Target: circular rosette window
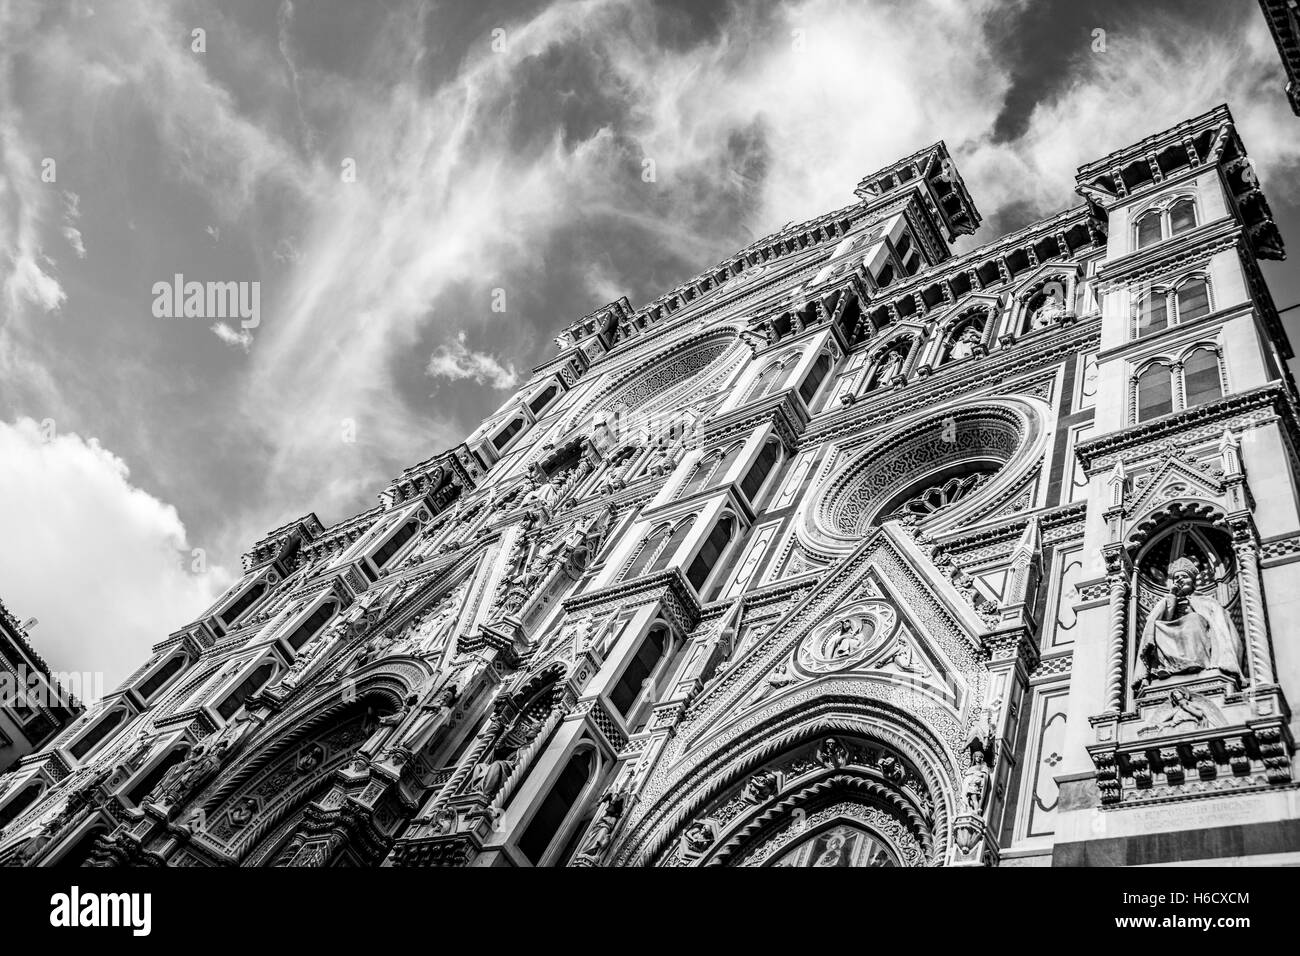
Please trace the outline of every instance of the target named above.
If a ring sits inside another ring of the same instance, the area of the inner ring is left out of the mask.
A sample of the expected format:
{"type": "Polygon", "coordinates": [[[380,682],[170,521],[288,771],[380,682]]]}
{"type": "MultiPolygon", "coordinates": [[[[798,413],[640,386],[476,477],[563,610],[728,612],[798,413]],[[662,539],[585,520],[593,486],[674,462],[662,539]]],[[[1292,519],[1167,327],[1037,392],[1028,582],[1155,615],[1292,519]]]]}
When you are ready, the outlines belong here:
{"type": "Polygon", "coordinates": [[[828,674],[851,668],[862,662],[871,652],[893,637],[898,623],[896,610],[884,602],[871,602],[854,606],[813,631],[804,639],[795,655],[796,667],[808,675],[828,674]]]}
{"type": "Polygon", "coordinates": [[[831,474],[818,507],[812,511],[812,531],[830,541],[854,542],[874,527],[892,519],[919,521],[936,530],[976,520],[1023,497],[1029,503],[1035,469],[1045,449],[1047,436],[1041,402],[1018,399],[993,400],[977,406],[956,407],[944,413],[932,414],[874,441],[831,474]]]}

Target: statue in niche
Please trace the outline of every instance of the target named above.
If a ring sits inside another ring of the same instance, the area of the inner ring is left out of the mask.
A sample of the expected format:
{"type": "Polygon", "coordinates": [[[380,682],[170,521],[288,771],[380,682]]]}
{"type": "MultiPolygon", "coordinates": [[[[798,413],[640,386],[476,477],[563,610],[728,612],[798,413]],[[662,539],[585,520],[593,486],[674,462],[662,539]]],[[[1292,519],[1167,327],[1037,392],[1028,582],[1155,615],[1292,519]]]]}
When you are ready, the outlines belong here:
{"type": "Polygon", "coordinates": [[[375,635],[364,645],[352,662],[351,669],[357,670],[386,655],[394,641],[392,635],[386,633],[381,635],[375,635]]]}
{"type": "Polygon", "coordinates": [[[169,769],[150,796],[151,801],[158,804],[174,805],[181,802],[194,792],[214,774],[224,759],[229,744],[229,740],[218,740],[212,745],[206,740],[195,745],[183,760],[169,769]]]}
{"type": "Polygon", "coordinates": [[[962,793],[962,799],[966,812],[977,815],[982,814],[987,797],[990,772],[982,754],[972,754],[970,764],[963,778],[962,793]]]}
{"type": "Polygon", "coordinates": [[[1235,626],[1225,610],[1216,600],[1195,593],[1199,568],[1195,562],[1181,556],[1170,563],[1167,570],[1169,594],[1152,609],[1146,621],[1138,648],[1134,690],[1139,691],[1145,685],[1177,675],[1216,669],[1229,676],[1240,686],[1242,678],[1240,659],[1242,647],[1235,626]]]}
{"type": "Polygon", "coordinates": [[[541,481],[534,477],[530,481],[530,488],[521,501],[519,506],[520,510],[534,514],[540,514],[544,519],[548,518],[559,493],[555,483],[549,477],[541,481]]]}
{"type": "Polygon", "coordinates": [[[314,771],[322,764],[324,756],[323,750],[318,744],[304,751],[299,757],[295,765],[299,774],[305,775],[314,771]]]}
{"type": "Polygon", "coordinates": [[[613,831],[624,812],[629,795],[625,790],[606,792],[602,798],[596,812],[594,821],[574,861],[592,865],[598,865],[610,843],[613,831]]]}
{"type": "Polygon", "coordinates": [[[899,349],[893,348],[886,351],[879,361],[871,388],[887,386],[901,373],[904,359],[899,349]]]}
{"type": "Polygon", "coordinates": [[[975,355],[980,345],[981,331],[977,325],[971,324],[966,327],[950,347],[948,357],[951,361],[969,358],[975,355]]]}
{"type": "Polygon", "coordinates": [[[1209,700],[1201,695],[1188,692],[1180,688],[1174,688],[1170,695],[1168,705],[1157,710],[1137,733],[1139,737],[1167,733],[1176,733],[1189,730],[1197,730],[1225,726],[1227,721],[1217,707],[1209,700]]]}
{"type": "Polygon", "coordinates": [[[494,759],[479,764],[473,772],[472,787],[474,791],[483,795],[488,799],[492,799],[504,784],[512,769],[517,755],[517,750],[498,750],[494,759]]]}
{"type": "Polygon", "coordinates": [[[1045,288],[1044,293],[1045,297],[1043,302],[1034,312],[1031,318],[1031,330],[1041,330],[1059,322],[1067,311],[1065,301],[1064,290],[1059,282],[1049,282],[1045,288]]]}

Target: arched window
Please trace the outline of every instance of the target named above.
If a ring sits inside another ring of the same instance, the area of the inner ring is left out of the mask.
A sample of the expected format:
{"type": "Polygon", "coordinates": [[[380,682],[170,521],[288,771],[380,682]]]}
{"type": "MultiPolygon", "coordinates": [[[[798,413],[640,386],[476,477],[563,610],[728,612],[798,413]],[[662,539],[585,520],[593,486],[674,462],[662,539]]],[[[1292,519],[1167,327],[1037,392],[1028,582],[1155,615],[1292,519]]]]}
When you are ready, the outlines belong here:
{"type": "Polygon", "coordinates": [[[168,681],[185,667],[187,659],[184,654],[176,654],[136,688],[138,694],[147,701],[165,685],[168,681]]]}
{"type": "Polygon", "coordinates": [[[33,804],[44,788],[40,782],[35,780],[29,782],[0,809],[0,829],[4,828],[26,809],[33,804]]]}
{"type": "Polygon", "coordinates": [[[610,702],[623,717],[628,717],[644,686],[668,651],[671,642],[666,628],[656,627],[649,632],[625,667],[618,681],[610,692],[610,702]]]}
{"type": "Polygon", "coordinates": [[[233,624],[266,590],[266,585],[264,581],[258,581],[248,588],[225,610],[219,616],[220,621],[227,626],[233,624]]]}
{"type": "Polygon", "coordinates": [[[218,714],[225,720],[229,720],[243,705],[246,700],[265,685],[271,678],[275,669],[273,662],[267,661],[255,669],[227,696],[217,708],[218,714]]]}
{"type": "Polygon", "coordinates": [[[1177,313],[1177,320],[1180,324],[1192,321],[1209,313],[1210,309],[1207,284],[1204,278],[1197,277],[1188,280],[1179,286],[1176,293],[1177,313]]]}
{"type": "Polygon", "coordinates": [[[530,411],[536,414],[546,407],[554,397],[558,390],[556,385],[552,384],[537,394],[529,403],[529,407],[530,411]]]}
{"type": "Polygon", "coordinates": [[[700,490],[706,485],[717,461],[716,453],[711,453],[703,458],[696,464],[687,480],[683,485],[680,495],[684,497],[691,495],[700,490]]]}
{"type": "Polygon", "coordinates": [[[659,555],[650,569],[649,574],[664,570],[668,565],[693,527],[695,516],[690,516],[676,526],[659,555]]]}
{"type": "Polygon", "coordinates": [[[89,753],[105,740],[112,731],[125,722],[127,715],[124,709],[118,708],[105,716],[87,733],[72,745],[69,749],[70,755],[79,760],[89,753]]]}
{"type": "Polygon", "coordinates": [[[1169,213],[1171,235],[1175,236],[1195,228],[1196,222],[1195,202],[1189,198],[1179,200],[1171,206],[1169,213]]]}
{"type": "Polygon", "coordinates": [[[687,571],[687,579],[697,591],[701,591],[719,557],[730,540],[735,520],[729,515],[720,520],[709,535],[687,571]]]}
{"type": "Polygon", "coordinates": [[[655,528],[643,543],[640,549],[629,564],[623,575],[623,580],[629,580],[639,577],[656,555],[662,542],[669,532],[670,526],[665,524],[655,528]]]}
{"type": "Polygon", "coordinates": [[[572,755],[549,792],[543,800],[519,841],[519,849],[529,861],[535,865],[541,862],[547,851],[588,785],[596,765],[595,756],[591,748],[583,748],[572,755]]]}
{"type": "Polygon", "coordinates": [[[522,418],[517,418],[498,433],[492,440],[492,445],[499,451],[523,428],[524,422],[522,418]]]}
{"type": "Polygon", "coordinates": [[[741,490],[752,505],[779,457],[779,443],[774,439],[770,439],[765,444],[757,459],[741,483],[741,490]]]}
{"type": "Polygon", "coordinates": [[[762,397],[772,379],[781,370],[781,364],[774,362],[762,370],[755,379],[744,401],[752,401],[762,397]]]}
{"type": "Polygon", "coordinates": [[[799,389],[799,394],[805,405],[809,405],[826,376],[831,364],[831,360],[828,354],[823,353],[818,358],[799,389]]]}
{"type": "Polygon", "coordinates": [[[1140,374],[1137,384],[1137,422],[1143,422],[1172,411],[1172,380],[1169,366],[1155,362],[1140,374]]]}
{"type": "Polygon", "coordinates": [[[1166,328],[1168,324],[1167,294],[1162,290],[1153,290],[1140,301],[1138,312],[1138,337],[1166,328]]]}
{"type": "Polygon", "coordinates": [[[894,279],[894,270],[892,264],[886,263],[880,272],[877,278],[878,286],[884,288],[890,285],[894,279]]]}
{"type": "MultiPolygon", "coordinates": [[[[370,560],[376,569],[382,570],[388,561],[414,536],[419,526],[418,521],[411,519],[400,528],[379,548],[370,556],[370,560]]],[[[374,576],[368,573],[367,576],[373,580],[374,576]]]]}
{"type": "Polygon", "coordinates": [[[333,614],[337,605],[334,600],[325,600],[315,611],[299,624],[287,638],[287,642],[292,649],[297,650],[305,645],[319,630],[333,614]]]}
{"type": "Polygon", "coordinates": [[[1158,210],[1150,210],[1139,218],[1137,224],[1137,247],[1141,249],[1159,242],[1162,238],[1162,213],[1158,210]]]}
{"type": "Polygon", "coordinates": [[[1191,407],[1218,399],[1222,396],[1222,384],[1218,354],[1209,348],[1199,348],[1192,352],[1185,361],[1183,368],[1186,406],[1191,407]]]}

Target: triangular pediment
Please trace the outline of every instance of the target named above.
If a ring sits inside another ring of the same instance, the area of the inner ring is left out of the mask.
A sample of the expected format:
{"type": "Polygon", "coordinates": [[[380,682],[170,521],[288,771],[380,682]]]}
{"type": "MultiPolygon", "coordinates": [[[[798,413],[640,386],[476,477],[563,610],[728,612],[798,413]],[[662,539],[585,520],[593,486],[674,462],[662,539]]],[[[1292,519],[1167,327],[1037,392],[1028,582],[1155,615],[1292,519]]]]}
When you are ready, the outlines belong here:
{"type": "Polygon", "coordinates": [[[979,665],[979,638],[986,626],[966,601],[911,540],[890,526],[874,529],[853,552],[831,568],[817,587],[756,641],[746,646],[690,707],[670,745],[683,765],[777,714],[823,695],[861,695],[916,714],[926,714],[943,737],[944,728],[956,728],[972,697],[980,692],[970,679],[984,670],[979,665]]]}
{"type": "Polygon", "coordinates": [[[1220,505],[1224,503],[1223,485],[1221,481],[1181,455],[1171,454],[1155,471],[1139,479],[1130,492],[1126,510],[1132,523],[1138,523],[1151,512],[1174,500],[1199,499],[1206,500],[1220,505]]]}

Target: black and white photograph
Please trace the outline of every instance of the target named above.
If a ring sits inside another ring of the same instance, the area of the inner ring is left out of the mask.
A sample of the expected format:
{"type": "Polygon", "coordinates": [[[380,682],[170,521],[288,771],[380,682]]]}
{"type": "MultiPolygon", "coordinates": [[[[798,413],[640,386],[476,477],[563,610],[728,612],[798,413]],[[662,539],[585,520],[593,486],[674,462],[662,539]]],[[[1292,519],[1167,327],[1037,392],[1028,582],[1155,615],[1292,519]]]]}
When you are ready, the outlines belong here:
{"type": "MultiPolygon", "coordinates": [[[[1121,938],[1143,928],[1234,934],[1287,918],[1250,871],[1300,865],[1300,783],[1294,761],[1300,702],[1300,404],[1292,339],[1300,330],[1300,275],[1286,257],[1300,242],[1300,3],[1278,0],[0,0],[0,908],[7,931],[196,941],[202,895],[243,901],[229,915],[289,928],[296,902],[402,899],[407,916],[499,897],[513,868],[512,893],[553,896],[548,921],[596,893],[642,901],[652,924],[727,892],[808,903],[798,921],[858,892],[876,919],[927,920],[916,899],[1022,899],[1025,910],[1121,938]],[[719,874],[729,868],[930,870],[909,875],[719,874]]],[[[528,928],[496,908],[501,933],[528,928]]]]}

